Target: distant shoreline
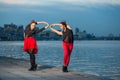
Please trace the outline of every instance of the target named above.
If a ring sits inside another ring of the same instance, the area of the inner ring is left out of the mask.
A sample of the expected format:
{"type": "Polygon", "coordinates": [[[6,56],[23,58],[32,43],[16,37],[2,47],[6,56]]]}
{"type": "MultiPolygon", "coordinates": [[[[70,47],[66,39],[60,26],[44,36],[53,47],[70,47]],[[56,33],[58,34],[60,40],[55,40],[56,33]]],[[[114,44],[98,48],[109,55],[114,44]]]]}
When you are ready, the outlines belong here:
{"type": "MultiPolygon", "coordinates": [[[[9,24],[4,24],[4,26],[2,27],[0,27],[0,33],[1,31],[0,36],[0,41],[23,41],[24,39],[23,34],[24,36],[24,26],[22,25],[17,25],[13,23],[9,24]]],[[[112,33],[111,33],[106,36],[105,35],[97,36],[93,33],[90,33],[85,30],[81,31],[79,30],[81,29],[77,28],[74,30],[73,31],[74,40],[120,40],[120,34],[115,35],[112,33]]],[[[37,40],[62,40],[62,37],[58,35],[50,30],[46,30],[44,31],[43,31],[39,33],[34,35],[34,36],[36,39],[37,40]]],[[[36,27],[36,29],[39,29],[39,27],[36,27]]]]}

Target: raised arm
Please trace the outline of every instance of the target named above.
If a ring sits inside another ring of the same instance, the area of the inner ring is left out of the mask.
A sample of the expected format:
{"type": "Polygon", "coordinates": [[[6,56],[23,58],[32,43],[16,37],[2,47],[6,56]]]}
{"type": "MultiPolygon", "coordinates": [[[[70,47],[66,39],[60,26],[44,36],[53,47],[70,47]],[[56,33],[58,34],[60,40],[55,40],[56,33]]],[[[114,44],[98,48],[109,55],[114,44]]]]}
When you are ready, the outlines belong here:
{"type": "Polygon", "coordinates": [[[60,26],[60,24],[53,24],[50,26],[60,26]]]}
{"type": "MultiPolygon", "coordinates": [[[[69,25],[67,25],[67,28],[71,30],[72,30],[71,26],[69,25]]],[[[52,24],[52,26],[60,26],[60,24],[52,24]]]]}
{"type": "Polygon", "coordinates": [[[50,28],[51,30],[59,35],[63,35],[62,31],[59,31],[53,28],[53,26],[59,26],[59,24],[54,24],[50,25],[50,28]]]}
{"type": "Polygon", "coordinates": [[[44,27],[37,30],[34,30],[34,34],[41,32],[47,28],[44,27]]]}
{"type": "Polygon", "coordinates": [[[42,22],[37,22],[37,24],[47,24],[48,26],[48,23],[44,21],[40,21],[42,22]]]}
{"type": "Polygon", "coordinates": [[[43,21],[39,22],[36,23],[38,24],[46,24],[45,28],[48,28],[49,26],[49,24],[47,22],[43,21]]]}
{"type": "Polygon", "coordinates": [[[34,30],[34,32],[35,34],[41,32],[50,26],[49,25],[47,22],[41,21],[43,22],[37,22],[37,24],[46,24],[46,26],[42,28],[41,28],[38,30],[34,30]]]}

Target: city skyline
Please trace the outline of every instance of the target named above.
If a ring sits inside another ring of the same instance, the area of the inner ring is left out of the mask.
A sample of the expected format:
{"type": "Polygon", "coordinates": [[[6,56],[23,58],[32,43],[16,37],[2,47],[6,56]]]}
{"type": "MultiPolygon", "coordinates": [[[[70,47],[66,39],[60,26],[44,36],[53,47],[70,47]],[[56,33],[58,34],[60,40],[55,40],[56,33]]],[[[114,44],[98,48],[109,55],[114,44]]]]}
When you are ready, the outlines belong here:
{"type": "MultiPolygon", "coordinates": [[[[0,36],[0,41],[20,41],[24,40],[23,33],[24,35],[24,30],[23,25],[17,25],[12,23],[10,24],[4,24],[4,27],[0,27],[0,33],[1,31],[0,36]]],[[[75,31],[74,35],[73,33],[74,37],[74,40],[120,40],[120,34],[119,36],[115,36],[112,34],[107,35],[109,36],[99,36],[101,37],[97,36],[96,36],[92,33],[87,32],[86,30],[82,31],[81,32],[79,28],[76,28],[75,31]]],[[[46,41],[53,40],[60,40],[63,38],[52,31],[50,30],[46,30],[38,34],[34,35],[34,37],[38,40],[48,40],[46,41]]],[[[36,27],[36,30],[40,28],[36,27]]]]}
{"type": "Polygon", "coordinates": [[[70,24],[75,31],[76,26],[77,27],[82,31],[85,30],[88,32],[93,33],[96,35],[101,35],[99,36],[106,35],[107,35],[111,33],[115,35],[116,35],[120,34],[120,22],[119,24],[120,18],[120,0],[106,0],[108,1],[102,0],[101,1],[95,0],[60,0],[54,1],[56,0],[43,0],[45,1],[39,0],[34,1],[24,0],[19,0],[21,1],[15,0],[0,0],[0,18],[1,16],[0,22],[0,26],[2,26],[5,24],[9,24],[12,22],[18,25],[23,25],[25,26],[33,19],[37,21],[46,21],[50,24],[54,23],[58,23],[62,20],[66,20],[68,24],[70,24]]]}

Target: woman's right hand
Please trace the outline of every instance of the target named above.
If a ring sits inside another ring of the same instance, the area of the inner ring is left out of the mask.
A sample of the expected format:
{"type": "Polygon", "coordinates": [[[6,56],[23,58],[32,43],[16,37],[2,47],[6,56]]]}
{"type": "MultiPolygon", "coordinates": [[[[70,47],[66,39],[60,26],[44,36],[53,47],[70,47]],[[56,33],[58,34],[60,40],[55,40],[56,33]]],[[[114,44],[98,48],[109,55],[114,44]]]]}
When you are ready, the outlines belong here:
{"type": "Polygon", "coordinates": [[[45,29],[49,27],[49,25],[46,21],[47,26],[46,24],[45,29]]]}

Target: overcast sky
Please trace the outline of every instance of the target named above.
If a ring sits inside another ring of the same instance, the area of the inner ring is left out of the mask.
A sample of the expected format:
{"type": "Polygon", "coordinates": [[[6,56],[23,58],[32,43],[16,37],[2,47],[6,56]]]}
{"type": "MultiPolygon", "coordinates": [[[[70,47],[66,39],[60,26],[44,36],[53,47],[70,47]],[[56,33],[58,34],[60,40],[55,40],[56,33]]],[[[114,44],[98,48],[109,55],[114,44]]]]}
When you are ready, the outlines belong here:
{"type": "Polygon", "coordinates": [[[111,33],[112,33],[115,35],[116,35],[120,34],[120,0],[0,0],[0,26],[2,26],[6,23],[7,24],[12,23],[12,22],[18,25],[22,25],[21,24],[25,26],[33,19],[37,21],[46,21],[51,24],[54,23],[58,23],[63,20],[66,20],[67,23],[73,27],[71,28],[75,29],[77,26],[81,31],[85,30],[90,33],[94,33],[96,35],[107,35],[111,33]]]}

